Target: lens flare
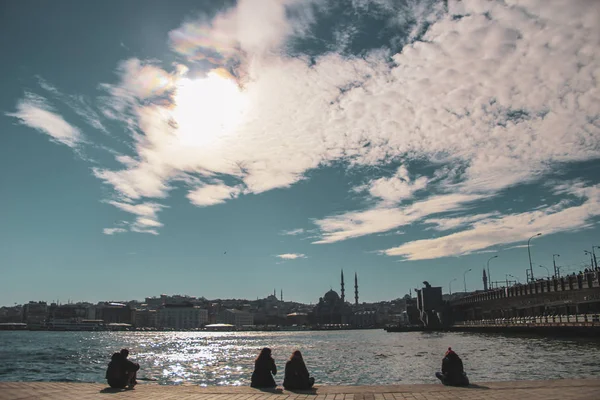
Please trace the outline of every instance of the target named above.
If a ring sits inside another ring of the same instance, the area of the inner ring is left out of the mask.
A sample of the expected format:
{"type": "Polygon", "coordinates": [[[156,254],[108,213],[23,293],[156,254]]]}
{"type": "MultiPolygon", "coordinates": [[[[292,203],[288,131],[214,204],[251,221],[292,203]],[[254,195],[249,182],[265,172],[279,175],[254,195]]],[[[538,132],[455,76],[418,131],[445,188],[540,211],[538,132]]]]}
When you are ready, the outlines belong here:
{"type": "Polygon", "coordinates": [[[177,125],[177,136],[183,146],[196,146],[200,147],[209,146],[233,133],[242,120],[247,101],[246,97],[232,76],[224,70],[217,69],[208,73],[206,77],[197,79],[182,78],[178,81],[174,99],[174,107],[172,111],[172,116],[177,125]]]}

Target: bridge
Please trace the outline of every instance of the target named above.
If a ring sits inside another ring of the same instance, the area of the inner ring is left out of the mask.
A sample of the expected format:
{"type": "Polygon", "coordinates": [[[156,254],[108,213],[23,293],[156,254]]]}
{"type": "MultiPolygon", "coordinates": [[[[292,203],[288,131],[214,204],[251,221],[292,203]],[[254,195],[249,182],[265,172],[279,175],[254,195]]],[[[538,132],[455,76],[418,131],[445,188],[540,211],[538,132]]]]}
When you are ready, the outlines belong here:
{"type": "Polygon", "coordinates": [[[542,279],[525,284],[519,284],[475,292],[447,301],[442,301],[442,288],[433,287],[426,282],[424,288],[417,290],[416,310],[418,311],[419,321],[410,321],[422,325],[424,329],[434,329],[473,330],[477,329],[500,330],[525,330],[533,328],[555,329],[576,328],[571,330],[600,330],[598,318],[600,314],[600,269],[547,279],[542,279]]]}

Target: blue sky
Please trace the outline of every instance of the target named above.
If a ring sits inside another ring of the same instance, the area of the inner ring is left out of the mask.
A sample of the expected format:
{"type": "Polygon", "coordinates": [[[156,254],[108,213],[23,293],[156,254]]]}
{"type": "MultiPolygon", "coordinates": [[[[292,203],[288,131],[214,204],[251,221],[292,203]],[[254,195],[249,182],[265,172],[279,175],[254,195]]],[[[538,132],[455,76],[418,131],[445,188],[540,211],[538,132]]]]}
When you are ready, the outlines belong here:
{"type": "Polygon", "coordinates": [[[339,288],[339,270],[344,268],[348,282],[358,272],[361,302],[399,298],[425,280],[446,289],[462,290],[464,271],[468,289],[482,288],[481,270],[491,256],[492,281],[514,275],[524,282],[528,263],[526,242],[533,234],[532,253],[535,275],[545,275],[555,252],[564,271],[580,271],[590,259],[582,252],[600,244],[600,59],[600,3],[587,1],[561,1],[239,0],[211,8],[194,1],[63,2],[4,2],[0,7],[0,47],[4,85],[0,97],[0,305],[33,300],[122,300],[167,293],[222,298],[257,298],[283,288],[285,299],[313,303],[327,290],[339,288]]]}

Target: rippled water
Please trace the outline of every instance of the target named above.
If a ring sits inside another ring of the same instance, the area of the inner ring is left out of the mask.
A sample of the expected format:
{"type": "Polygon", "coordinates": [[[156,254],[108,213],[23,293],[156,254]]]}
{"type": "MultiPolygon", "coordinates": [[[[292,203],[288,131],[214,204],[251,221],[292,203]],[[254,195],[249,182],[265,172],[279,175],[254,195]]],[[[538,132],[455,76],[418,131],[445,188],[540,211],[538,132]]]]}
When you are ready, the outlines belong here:
{"type": "Polygon", "coordinates": [[[275,380],[281,385],[283,369],[286,360],[295,348],[303,352],[309,370],[319,384],[365,385],[370,384],[435,383],[434,372],[440,368],[441,358],[447,347],[452,346],[464,360],[466,370],[472,381],[484,381],[591,377],[600,374],[599,342],[579,339],[554,339],[459,333],[389,333],[379,330],[311,332],[229,332],[221,333],[185,332],[0,332],[0,381],[65,381],[102,382],[106,366],[112,353],[123,347],[130,348],[132,359],[141,365],[139,377],[155,379],[162,384],[247,385],[252,371],[253,360],[263,346],[271,347],[277,366],[281,369],[275,380]]]}

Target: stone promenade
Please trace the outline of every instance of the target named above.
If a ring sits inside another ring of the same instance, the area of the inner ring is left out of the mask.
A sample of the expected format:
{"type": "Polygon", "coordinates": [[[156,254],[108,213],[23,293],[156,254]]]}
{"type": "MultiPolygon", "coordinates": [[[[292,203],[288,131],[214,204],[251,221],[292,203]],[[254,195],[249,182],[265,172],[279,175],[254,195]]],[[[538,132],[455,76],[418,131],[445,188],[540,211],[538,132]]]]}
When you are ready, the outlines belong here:
{"type": "Polygon", "coordinates": [[[246,387],[201,387],[192,385],[166,386],[150,383],[142,383],[136,386],[135,390],[113,390],[102,384],[34,382],[0,382],[0,400],[11,400],[46,399],[50,400],[75,399],[79,400],[94,399],[117,400],[125,399],[204,400],[267,400],[299,399],[316,400],[392,400],[407,399],[416,400],[469,399],[524,399],[533,400],[566,399],[585,399],[596,400],[600,399],[600,379],[571,379],[565,380],[500,382],[480,383],[468,388],[445,387],[440,384],[434,385],[354,386],[321,386],[310,392],[289,392],[280,388],[270,391],[263,391],[246,387]]]}

